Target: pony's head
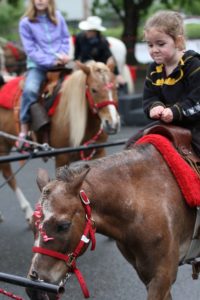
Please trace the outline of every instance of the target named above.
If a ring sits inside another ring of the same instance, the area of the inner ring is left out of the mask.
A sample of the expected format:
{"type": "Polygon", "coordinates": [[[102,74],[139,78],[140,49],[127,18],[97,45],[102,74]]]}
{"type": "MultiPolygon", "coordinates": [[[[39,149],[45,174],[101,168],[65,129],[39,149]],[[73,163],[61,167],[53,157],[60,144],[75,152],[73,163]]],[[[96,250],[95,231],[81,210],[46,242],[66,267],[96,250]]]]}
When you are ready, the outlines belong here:
{"type": "Polygon", "coordinates": [[[64,81],[61,94],[61,100],[58,107],[56,117],[56,123],[62,124],[62,128],[70,128],[69,137],[70,145],[77,147],[85,140],[91,139],[99,130],[103,130],[107,134],[114,134],[118,132],[120,128],[120,117],[117,108],[118,101],[117,92],[116,77],[113,72],[113,64],[110,59],[107,64],[91,61],[84,64],[77,61],[78,69],[71,74],[68,79],[64,81]]]}
{"type": "MultiPolygon", "coordinates": [[[[77,269],[76,264],[76,258],[85,252],[91,239],[93,249],[94,247],[93,221],[92,223],[89,201],[83,191],[81,195],[80,189],[84,179],[89,170],[89,166],[85,165],[77,170],[70,170],[63,168],[58,172],[56,180],[50,181],[47,172],[43,170],[39,170],[37,180],[38,185],[41,191],[41,196],[34,212],[32,222],[35,239],[33,250],[34,254],[29,272],[28,277],[34,280],[41,280],[52,284],[63,285],[70,273],[76,273],[77,269]]],[[[31,299],[39,300],[57,299],[55,295],[37,290],[27,288],[27,293],[31,299]]]]}
{"type": "Polygon", "coordinates": [[[107,64],[91,61],[85,64],[78,62],[76,63],[86,76],[86,98],[88,102],[89,107],[93,114],[97,114],[101,121],[101,126],[104,131],[108,134],[116,134],[120,127],[120,118],[117,109],[118,101],[116,80],[113,72],[114,66],[112,60],[108,60],[107,64]]]}

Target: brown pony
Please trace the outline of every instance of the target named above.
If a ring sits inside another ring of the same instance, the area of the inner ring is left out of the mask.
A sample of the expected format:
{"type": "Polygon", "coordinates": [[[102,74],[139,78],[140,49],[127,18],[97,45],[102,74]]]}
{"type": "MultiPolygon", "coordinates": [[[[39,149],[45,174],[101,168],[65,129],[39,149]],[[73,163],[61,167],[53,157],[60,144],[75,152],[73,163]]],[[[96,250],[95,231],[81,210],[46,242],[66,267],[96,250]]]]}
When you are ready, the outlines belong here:
{"type": "MultiPolygon", "coordinates": [[[[23,74],[26,70],[26,55],[23,49],[19,46],[11,42],[6,41],[2,46],[2,47],[4,54],[4,58],[5,68],[8,73],[18,75],[23,74]]],[[[1,41],[0,43],[1,45],[1,41]]]]}
{"type": "MultiPolygon", "coordinates": [[[[195,220],[196,210],[187,205],[175,179],[160,153],[151,144],[147,144],[139,145],[129,150],[92,161],[87,164],[76,163],[67,168],[61,168],[58,172],[56,180],[50,180],[46,171],[40,170],[38,175],[37,182],[42,193],[39,202],[39,208],[35,214],[36,219],[33,220],[35,242],[33,250],[34,254],[28,276],[29,278],[42,280],[56,284],[62,284],[70,273],[77,273],[76,258],[87,249],[89,239],[94,249],[94,230],[115,240],[118,247],[122,254],[135,269],[139,277],[146,287],[149,300],[172,300],[170,290],[176,279],[179,263],[183,262],[191,242],[195,220]]],[[[42,294],[38,291],[27,290],[30,299],[39,300],[55,299],[53,295],[42,294]]],[[[83,292],[87,297],[87,291],[83,292]]]]}
{"type": "MultiPolygon", "coordinates": [[[[116,134],[120,127],[120,118],[116,108],[117,102],[117,88],[115,82],[115,78],[112,71],[113,66],[91,61],[87,64],[79,64],[80,69],[73,72],[64,83],[61,92],[60,100],[54,114],[51,118],[50,131],[50,145],[55,148],[69,147],[75,147],[80,145],[91,139],[97,139],[97,142],[104,142],[108,139],[108,134],[116,134]]],[[[15,179],[12,175],[11,165],[7,163],[2,163],[0,168],[5,179],[7,179],[10,186],[16,194],[22,208],[25,212],[26,219],[29,221],[32,215],[33,210],[18,186],[15,179]]],[[[14,111],[0,107],[0,130],[9,134],[18,135],[15,123],[14,111]]],[[[72,161],[80,160],[80,152],[71,154],[67,153],[55,157],[56,167],[62,166],[72,161]]],[[[0,155],[8,155],[14,145],[14,141],[3,136],[0,136],[0,155]]],[[[91,157],[94,158],[105,156],[105,150],[99,148],[91,157]]],[[[91,156],[91,152],[84,153],[83,158],[86,159],[91,156]]]]}

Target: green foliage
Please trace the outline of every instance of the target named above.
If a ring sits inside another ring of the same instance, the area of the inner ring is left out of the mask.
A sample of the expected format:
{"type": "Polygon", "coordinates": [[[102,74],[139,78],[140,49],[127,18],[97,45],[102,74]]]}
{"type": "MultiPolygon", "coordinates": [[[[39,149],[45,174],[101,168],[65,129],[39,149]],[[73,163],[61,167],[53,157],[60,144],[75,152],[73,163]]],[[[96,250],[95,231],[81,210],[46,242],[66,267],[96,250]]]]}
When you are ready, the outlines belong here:
{"type": "Polygon", "coordinates": [[[116,26],[118,27],[109,28],[104,32],[106,33],[102,33],[106,36],[111,36],[117,38],[119,38],[120,39],[122,35],[123,27],[121,26],[116,26]]]}
{"type": "MultiPolygon", "coordinates": [[[[186,27],[186,35],[187,39],[200,39],[200,24],[187,24],[186,27]]],[[[110,36],[115,37],[119,39],[121,38],[122,32],[123,29],[121,25],[119,26],[110,28],[106,30],[103,34],[106,36],[110,36]]],[[[141,42],[143,39],[143,24],[141,24],[141,25],[138,29],[138,42],[141,42]]]]}
{"type": "Polygon", "coordinates": [[[19,0],[19,1],[12,1],[13,5],[15,3],[16,6],[9,4],[0,3],[0,35],[9,40],[17,41],[19,40],[18,31],[17,33],[18,23],[20,18],[24,11],[23,0],[19,0]]]}
{"type": "Polygon", "coordinates": [[[20,0],[10,0],[6,1],[9,2],[7,3],[15,7],[19,5],[20,4],[20,0]]]}
{"type": "Polygon", "coordinates": [[[95,0],[93,1],[92,10],[92,14],[95,15],[96,15],[104,19],[105,20],[119,20],[119,16],[114,11],[112,3],[114,3],[116,7],[119,7],[120,9],[120,11],[123,7],[123,0],[109,0],[107,1],[95,0]]]}
{"type": "Polygon", "coordinates": [[[200,14],[200,1],[198,0],[173,0],[171,8],[176,9],[182,11],[183,11],[187,14],[191,14],[198,15],[200,14]]]}
{"type": "Polygon", "coordinates": [[[200,39],[200,24],[187,24],[186,27],[186,35],[187,39],[200,39]]]}

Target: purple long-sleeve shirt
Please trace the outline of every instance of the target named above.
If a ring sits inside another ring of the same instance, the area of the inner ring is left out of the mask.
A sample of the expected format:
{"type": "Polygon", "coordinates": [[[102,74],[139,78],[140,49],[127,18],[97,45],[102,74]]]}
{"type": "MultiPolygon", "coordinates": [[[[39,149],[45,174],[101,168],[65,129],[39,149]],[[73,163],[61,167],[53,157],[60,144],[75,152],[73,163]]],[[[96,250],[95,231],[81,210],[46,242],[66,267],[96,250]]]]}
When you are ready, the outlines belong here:
{"type": "Polygon", "coordinates": [[[56,16],[59,23],[56,25],[50,21],[47,15],[37,16],[37,22],[33,22],[29,21],[28,17],[22,18],[19,24],[19,31],[22,43],[27,56],[27,68],[33,67],[37,67],[46,68],[52,67],[57,59],[56,55],[62,53],[69,54],[69,42],[70,36],[67,25],[64,18],[59,11],[56,11],[56,16]]]}

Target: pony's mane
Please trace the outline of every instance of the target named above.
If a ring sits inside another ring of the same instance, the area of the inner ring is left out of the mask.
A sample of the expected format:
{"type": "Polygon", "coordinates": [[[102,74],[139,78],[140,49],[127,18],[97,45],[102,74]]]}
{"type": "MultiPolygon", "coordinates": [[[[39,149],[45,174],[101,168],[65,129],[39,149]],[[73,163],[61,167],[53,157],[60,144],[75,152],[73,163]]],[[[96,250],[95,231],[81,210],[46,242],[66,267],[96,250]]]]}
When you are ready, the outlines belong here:
{"type": "Polygon", "coordinates": [[[64,181],[69,183],[73,181],[74,178],[83,172],[87,169],[89,170],[90,168],[88,164],[84,162],[79,162],[79,164],[73,164],[73,166],[70,165],[70,167],[66,165],[66,166],[61,167],[57,169],[56,174],[56,179],[59,180],[64,181]]]}
{"type": "Polygon", "coordinates": [[[58,108],[60,119],[59,117],[59,122],[61,122],[62,126],[69,126],[70,130],[70,145],[74,147],[79,146],[84,136],[86,126],[87,118],[87,108],[85,95],[86,83],[86,77],[85,73],[81,70],[77,70],[64,82],[63,87],[61,93],[61,99],[60,104],[58,108]]]}
{"type": "MultiPolygon", "coordinates": [[[[68,79],[64,81],[63,86],[61,92],[61,98],[59,106],[57,110],[58,111],[57,120],[63,126],[69,127],[70,137],[69,135],[70,145],[76,147],[80,145],[83,139],[85,133],[87,121],[87,113],[88,108],[86,96],[86,81],[87,77],[83,70],[75,70],[72,74],[68,79]]],[[[101,80],[105,80],[106,76],[110,71],[108,67],[104,64],[100,62],[90,61],[85,64],[90,68],[90,71],[94,78],[101,80]]]]}

